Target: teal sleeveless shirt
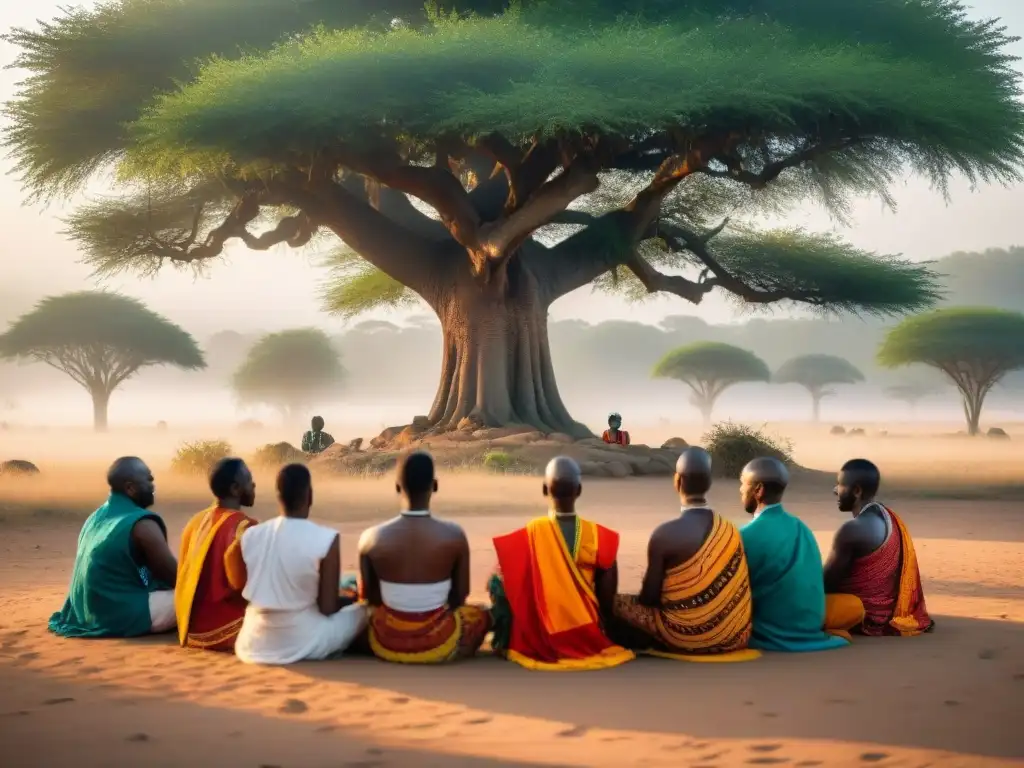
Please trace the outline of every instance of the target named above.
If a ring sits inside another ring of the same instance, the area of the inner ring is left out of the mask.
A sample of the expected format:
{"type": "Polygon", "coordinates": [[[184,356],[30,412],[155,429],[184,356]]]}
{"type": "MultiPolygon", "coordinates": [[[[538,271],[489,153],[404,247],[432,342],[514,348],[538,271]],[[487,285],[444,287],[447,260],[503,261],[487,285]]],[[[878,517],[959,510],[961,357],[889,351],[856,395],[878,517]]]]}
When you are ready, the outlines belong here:
{"type": "Polygon", "coordinates": [[[157,514],[140,508],[125,495],[113,493],[106,502],[87,519],[81,530],[68,595],[62,609],[51,616],[48,625],[51,632],[66,637],[131,637],[150,634],[149,592],[170,587],[155,581],[145,566],[140,566],[135,558],[131,538],[132,529],[142,518],[155,520],[167,536],[166,526],[157,514]]]}

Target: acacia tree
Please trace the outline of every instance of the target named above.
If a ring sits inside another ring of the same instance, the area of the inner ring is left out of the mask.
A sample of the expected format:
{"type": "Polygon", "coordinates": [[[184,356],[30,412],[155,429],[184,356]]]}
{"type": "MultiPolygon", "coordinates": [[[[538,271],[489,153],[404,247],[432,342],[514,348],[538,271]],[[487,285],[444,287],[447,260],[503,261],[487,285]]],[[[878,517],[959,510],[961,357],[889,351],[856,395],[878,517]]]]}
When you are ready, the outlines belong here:
{"type": "Polygon", "coordinates": [[[938,310],[908,318],[889,332],[877,352],[880,365],[893,368],[914,364],[928,365],[944,373],[960,391],[969,434],[976,435],[980,432],[980,417],[985,398],[994,386],[1010,371],[1024,368],[1024,314],[991,308],[955,308],[938,310]]]}
{"type": "Polygon", "coordinates": [[[860,383],[864,381],[864,376],[858,369],[845,359],[831,355],[819,354],[810,354],[792,358],[783,363],[773,376],[773,382],[781,384],[795,384],[804,387],[812,397],[812,420],[817,423],[820,419],[820,406],[822,398],[835,395],[835,390],[829,388],[835,385],[860,383]]]}
{"type": "Polygon", "coordinates": [[[342,3],[325,0],[113,0],[92,10],[75,9],[46,24],[9,34],[30,76],[8,108],[7,138],[30,194],[53,196],[75,192],[95,171],[115,164],[124,195],[90,204],[71,218],[68,229],[99,272],[202,266],[234,242],[258,249],[309,244],[320,232],[345,243],[331,309],[346,313],[418,298],[438,314],[443,331],[441,378],[428,420],[435,430],[516,422],[582,435],[590,432],[570,418],[556,387],[546,329],[548,309],[555,300],[588,285],[637,297],[666,293],[696,304],[716,289],[749,306],[798,301],[818,310],[898,314],[927,307],[936,297],[936,278],[926,267],[853,249],[832,237],[751,228],[752,215],[816,198],[841,218],[853,194],[881,195],[904,169],[923,174],[941,187],[955,171],[971,179],[1017,179],[1024,121],[1005,31],[996,23],[970,21],[954,0],[832,0],[692,0],[679,2],[584,0],[447,0],[423,13],[412,0],[342,3]]]}
{"type": "Polygon", "coordinates": [[[311,407],[319,399],[336,397],[345,376],[339,354],[325,333],[314,328],[288,330],[263,336],[252,347],[232,377],[232,386],[241,402],[249,404],[259,403],[269,405],[280,410],[286,421],[290,422],[299,410],[311,407]]]}
{"type": "Polygon", "coordinates": [[[0,357],[42,362],[66,374],[89,392],[93,402],[94,427],[98,432],[107,430],[109,398],[117,388],[144,367],[169,364],[189,371],[206,367],[203,356],[193,337],[178,326],[147,308],[135,299],[114,293],[100,292],[76,292],[42,299],[35,308],[14,322],[0,338],[0,357]]]}
{"type": "Polygon", "coordinates": [[[710,424],[715,403],[722,393],[731,386],[746,382],[769,382],[771,377],[767,364],[751,352],[728,344],[716,342],[700,342],[675,349],[666,354],[656,365],[652,372],[652,377],[674,379],[687,384],[692,390],[690,402],[700,411],[705,424],[710,424]]]}
{"type": "Polygon", "coordinates": [[[938,387],[924,382],[907,382],[899,384],[895,384],[887,387],[882,392],[891,399],[904,403],[909,407],[911,414],[915,414],[917,406],[923,399],[940,394],[942,390],[938,387]]]}

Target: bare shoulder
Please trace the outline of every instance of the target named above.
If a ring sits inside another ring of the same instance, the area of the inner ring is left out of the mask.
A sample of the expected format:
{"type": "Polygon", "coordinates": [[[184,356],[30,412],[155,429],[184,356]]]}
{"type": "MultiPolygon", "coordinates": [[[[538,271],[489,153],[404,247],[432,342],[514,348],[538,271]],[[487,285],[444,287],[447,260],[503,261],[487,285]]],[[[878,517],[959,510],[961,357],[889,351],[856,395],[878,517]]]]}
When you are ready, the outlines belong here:
{"type": "Polygon", "coordinates": [[[360,553],[364,553],[371,549],[375,546],[380,537],[381,531],[386,523],[366,528],[360,536],[358,544],[358,549],[360,553]]]}
{"type": "Polygon", "coordinates": [[[434,518],[439,525],[439,530],[448,538],[455,540],[468,540],[465,531],[461,525],[453,521],[434,518]]]}
{"type": "Polygon", "coordinates": [[[862,543],[869,538],[872,532],[867,520],[859,517],[845,521],[838,529],[835,536],[835,540],[839,543],[845,545],[857,545],[862,543]]]}

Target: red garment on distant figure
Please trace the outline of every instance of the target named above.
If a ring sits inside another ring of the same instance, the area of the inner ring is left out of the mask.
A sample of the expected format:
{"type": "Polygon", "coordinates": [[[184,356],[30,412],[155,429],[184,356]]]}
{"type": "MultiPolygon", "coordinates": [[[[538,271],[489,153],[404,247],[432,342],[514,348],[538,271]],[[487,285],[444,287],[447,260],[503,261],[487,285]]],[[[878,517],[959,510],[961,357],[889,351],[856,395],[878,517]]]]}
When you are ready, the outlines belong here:
{"type": "Polygon", "coordinates": [[[927,612],[915,550],[910,535],[902,521],[889,509],[883,506],[892,523],[890,534],[878,550],[855,561],[849,575],[836,592],[856,595],[862,601],[866,616],[858,630],[861,634],[873,636],[892,635],[910,636],[929,631],[934,625],[927,612]]]}
{"type": "Polygon", "coordinates": [[[625,446],[629,444],[629,433],[620,429],[614,439],[611,434],[611,430],[605,430],[602,436],[602,439],[605,443],[614,444],[625,446]]]}

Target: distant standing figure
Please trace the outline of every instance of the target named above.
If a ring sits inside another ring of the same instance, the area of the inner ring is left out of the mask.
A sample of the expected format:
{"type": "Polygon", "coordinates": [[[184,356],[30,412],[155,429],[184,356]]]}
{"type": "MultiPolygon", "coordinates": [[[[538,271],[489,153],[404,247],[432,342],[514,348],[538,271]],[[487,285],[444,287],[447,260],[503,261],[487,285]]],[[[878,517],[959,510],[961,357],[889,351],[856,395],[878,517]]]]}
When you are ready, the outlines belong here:
{"type": "Polygon", "coordinates": [[[209,484],[215,500],[213,505],[193,516],[182,533],[178,577],[175,598],[179,641],[183,647],[232,652],[247,605],[241,594],[246,582],[246,571],[241,552],[241,537],[249,526],[258,522],[241,511],[255,504],[255,485],[251,472],[243,460],[238,458],[224,458],[216,464],[210,474],[209,484]]]}
{"type": "Polygon", "coordinates": [[[325,424],[324,419],[318,415],[312,418],[311,429],[303,435],[301,443],[301,450],[306,453],[318,454],[334,444],[335,440],[330,434],[323,431],[325,424]]]}
{"type": "Polygon", "coordinates": [[[138,457],[121,457],[112,464],[107,475],[110,494],[106,502],[88,517],[80,532],[68,595],[62,609],[50,616],[49,630],[64,637],[131,637],[167,632],[175,628],[174,589],[177,577],[177,562],[168,545],[166,525],[160,516],[150,509],[156,500],[154,479],[148,466],[138,457]]]}
{"type": "Polygon", "coordinates": [[[398,464],[396,490],[404,499],[404,508],[399,516],[365,531],[359,542],[362,593],[372,612],[369,627],[369,642],[374,654],[385,661],[405,663],[437,663],[475,655],[491,628],[490,614],[485,608],[465,604],[470,588],[470,551],[467,536],[458,524],[436,518],[430,511],[431,498],[437,489],[434,462],[429,454],[417,450],[402,458],[398,464]]]}
{"type": "Polygon", "coordinates": [[[621,430],[622,419],[621,415],[617,413],[611,413],[608,418],[608,429],[602,434],[602,439],[605,443],[626,446],[630,445],[630,437],[628,431],[621,430]]]}
{"type": "Polygon", "coordinates": [[[277,477],[277,490],[282,512],[277,518],[250,527],[243,533],[241,546],[248,577],[242,595],[248,602],[241,629],[235,644],[235,653],[244,663],[283,665],[305,660],[321,660],[345,650],[366,629],[366,608],[340,593],[340,540],[337,531],[308,520],[313,500],[311,474],[305,465],[291,464],[282,468],[277,477]]]}
{"type": "Polygon", "coordinates": [[[907,528],[899,517],[875,498],[880,485],[880,473],[876,465],[865,459],[855,459],[845,463],[838,475],[835,491],[839,511],[853,514],[836,532],[831,553],[824,567],[824,580],[828,613],[835,613],[844,602],[863,607],[864,619],[852,630],[860,634],[912,636],[931,631],[934,624],[927,611],[915,549],[907,528]]]}

